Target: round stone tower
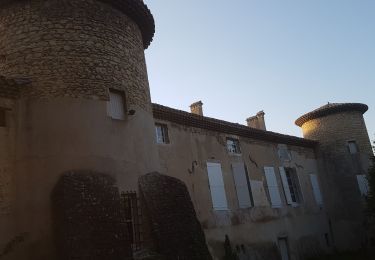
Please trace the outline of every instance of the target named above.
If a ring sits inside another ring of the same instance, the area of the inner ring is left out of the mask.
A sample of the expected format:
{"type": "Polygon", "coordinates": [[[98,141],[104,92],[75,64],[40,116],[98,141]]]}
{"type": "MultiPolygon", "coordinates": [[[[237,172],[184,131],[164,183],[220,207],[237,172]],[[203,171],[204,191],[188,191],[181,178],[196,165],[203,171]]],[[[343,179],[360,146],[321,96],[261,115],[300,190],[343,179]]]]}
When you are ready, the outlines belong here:
{"type": "Polygon", "coordinates": [[[363,116],[368,109],[368,105],[356,103],[328,103],[328,104],[302,116],[296,120],[296,124],[301,127],[305,138],[315,140],[319,142],[317,150],[318,160],[320,167],[319,177],[322,183],[325,206],[329,216],[333,242],[337,249],[344,250],[357,249],[366,242],[364,227],[364,196],[360,181],[367,174],[370,162],[369,158],[373,155],[371,145],[363,116]]]}
{"type": "Polygon", "coordinates": [[[7,209],[5,213],[0,209],[0,249],[11,246],[10,259],[55,259],[52,233],[51,202],[51,193],[62,173],[81,169],[109,174],[115,179],[120,190],[137,190],[137,181],[139,176],[159,169],[157,148],[155,144],[154,125],[144,52],[152,40],[155,28],[152,14],[142,0],[0,0],[0,75],[13,91],[11,96],[7,87],[0,86],[0,108],[6,111],[6,124],[4,134],[0,131],[0,144],[4,138],[9,148],[6,153],[0,152],[0,170],[6,169],[7,191],[7,209]]]}

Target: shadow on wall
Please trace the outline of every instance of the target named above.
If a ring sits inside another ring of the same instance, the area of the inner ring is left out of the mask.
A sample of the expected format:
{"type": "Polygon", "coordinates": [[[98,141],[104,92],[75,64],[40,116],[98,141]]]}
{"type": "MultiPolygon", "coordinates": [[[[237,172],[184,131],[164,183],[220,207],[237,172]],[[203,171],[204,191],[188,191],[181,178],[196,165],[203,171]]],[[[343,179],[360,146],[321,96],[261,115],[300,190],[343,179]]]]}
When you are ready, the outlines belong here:
{"type": "Polygon", "coordinates": [[[181,180],[154,172],[140,177],[139,184],[142,202],[146,209],[146,214],[151,226],[151,229],[157,252],[164,256],[164,260],[173,260],[177,259],[182,260],[213,260],[208,250],[203,230],[197,218],[196,213],[187,188],[181,180]]]}
{"type": "Polygon", "coordinates": [[[54,189],[52,196],[53,222],[54,222],[55,240],[59,255],[59,259],[102,260],[111,260],[126,259],[132,255],[129,237],[129,233],[123,219],[124,213],[121,204],[119,192],[115,184],[114,179],[107,175],[89,171],[72,171],[62,175],[54,189]]]}

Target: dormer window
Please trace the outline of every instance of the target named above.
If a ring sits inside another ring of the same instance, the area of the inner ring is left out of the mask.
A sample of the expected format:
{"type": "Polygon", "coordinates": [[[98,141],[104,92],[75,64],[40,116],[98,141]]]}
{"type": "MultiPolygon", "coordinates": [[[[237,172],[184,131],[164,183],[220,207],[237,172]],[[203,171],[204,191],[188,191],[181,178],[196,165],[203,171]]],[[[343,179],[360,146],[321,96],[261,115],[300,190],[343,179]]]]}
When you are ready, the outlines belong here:
{"type": "Polygon", "coordinates": [[[227,138],[226,140],[226,144],[228,153],[233,154],[241,154],[240,146],[239,141],[238,139],[231,138],[227,138]]]}
{"type": "Polygon", "coordinates": [[[358,147],[356,141],[348,141],[348,149],[350,154],[357,154],[358,152],[358,147]]]}

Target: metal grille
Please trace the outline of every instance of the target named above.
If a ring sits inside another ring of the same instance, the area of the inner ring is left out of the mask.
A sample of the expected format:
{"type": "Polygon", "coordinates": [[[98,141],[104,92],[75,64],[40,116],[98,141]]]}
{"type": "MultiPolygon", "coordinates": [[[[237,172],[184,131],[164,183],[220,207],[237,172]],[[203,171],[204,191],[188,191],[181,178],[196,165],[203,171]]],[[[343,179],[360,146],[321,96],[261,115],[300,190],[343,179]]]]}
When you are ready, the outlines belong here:
{"type": "Polygon", "coordinates": [[[142,225],[142,216],[141,209],[139,206],[139,199],[135,191],[127,191],[121,193],[121,198],[123,203],[124,211],[124,223],[126,224],[129,231],[129,237],[132,247],[133,252],[140,250],[143,242],[143,236],[141,227],[142,225]]]}

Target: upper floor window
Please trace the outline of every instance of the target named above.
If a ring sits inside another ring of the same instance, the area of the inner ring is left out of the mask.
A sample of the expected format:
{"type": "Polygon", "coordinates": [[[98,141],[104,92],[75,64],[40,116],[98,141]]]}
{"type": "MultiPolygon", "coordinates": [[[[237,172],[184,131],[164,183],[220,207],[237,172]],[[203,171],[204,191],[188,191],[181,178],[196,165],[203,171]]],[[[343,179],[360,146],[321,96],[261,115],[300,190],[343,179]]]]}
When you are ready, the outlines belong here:
{"type": "Polygon", "coordinates": [[[107,108],[108,114],[111,118],[119,120],[125,120],[126,116],[126,112],[125,93],[122,91],[113,89],[109,89],[109,101],[107,105],[107,108]]]}
{"type": "Polygon", "coordinates": [[[280,167],[279,170],[280,170],[280,174],[282,181],[287,204],[292,205],[297,205],[302,202],[301,193],[299,182],[298,175],[295,169],[294,168],[290,168],[280,167]]]}
{"type": "Polygon", "coordinates": [[[279,144],[278,147],[278,154],[281,161],[290,161],[291,159],[291,155],[289,150],[288,149],[287,145],[283,144],[279,144]]]}
{"type": "Polygon", "coordinates": [[[235,154],[241,154],[241,151],[239,141],[238,139],[228,138],[226,140],[227,151],[230,153],[235,154]]]}
{"type": "Polygon", "coordinates": [[[0,108],[0,127],[6,127],[6,113],[5,109],[0,108]]]}
{"type": "Polygon", "coordinates": [[[349,153],[352,154],[357,154],[358,152],[358,147],[356,141],[348,141],[348,145],[349,153]]]}
{"type": "Polygon", "coordinates": [[[156,135],[156,139],[158,144],[168,144],[169,142],[168,129],[167,125],[163,124],[156,123],[155,125],[156,135]]]}

